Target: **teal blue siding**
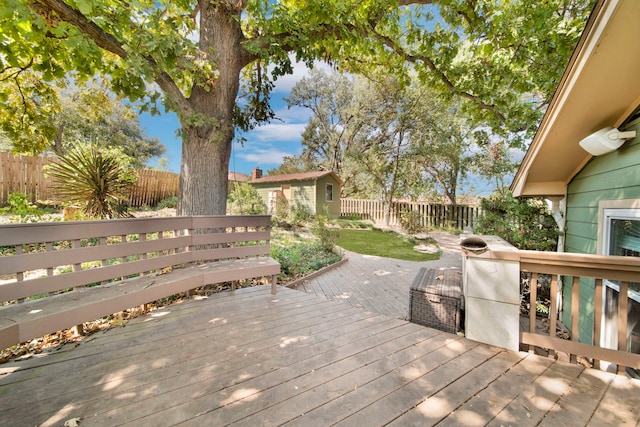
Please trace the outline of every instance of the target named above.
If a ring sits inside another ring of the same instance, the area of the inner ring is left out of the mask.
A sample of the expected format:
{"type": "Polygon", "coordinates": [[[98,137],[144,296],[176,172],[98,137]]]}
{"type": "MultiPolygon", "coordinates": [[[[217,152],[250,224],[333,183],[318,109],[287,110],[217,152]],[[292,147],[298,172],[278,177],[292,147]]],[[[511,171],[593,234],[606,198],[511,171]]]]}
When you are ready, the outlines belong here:
{"type": "MultiPolygon", "coordinates": [[[[599,227],[598,220],[598,206],[600,201],[609,200],[634,199],[640,198],[640,136],[632,140],[627,142],[618,150],[609,154],[594,158],[576,175],[567,188],[565,252],[598,254],[597,241],[599,227]]],[[[594,280],[582,279],[580,286],[580,330],[579,339],[583,342],[592,342],[594,284],[594,280]]],[[[571,280],[566,280],[563,289],[563,306],[562,321],[570,327],[571,297],[571,280]]],[[[624,130],[636,130],[640,134],[640,121],[624,130]]]]}

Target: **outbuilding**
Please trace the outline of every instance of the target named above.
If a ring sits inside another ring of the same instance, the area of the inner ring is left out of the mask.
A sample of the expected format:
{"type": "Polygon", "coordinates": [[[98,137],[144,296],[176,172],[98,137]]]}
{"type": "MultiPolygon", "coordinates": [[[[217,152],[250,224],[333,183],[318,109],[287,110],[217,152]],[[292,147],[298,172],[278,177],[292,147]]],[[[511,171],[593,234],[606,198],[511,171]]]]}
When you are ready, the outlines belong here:
{"type": "Polygon", "coordinates": [[[252,176],[249,184],[255,187],[267,206],[269,213],[274,214],[278,208],[284,206],[288,209],[297,208],[303,208],[313,215],[320,214],[335,217],[340,216],[340,197],[342,182],[338,176],[332,171],[320,171],[278,175],[262,176],[262,170],[256,167],[252,172],[252,176]]]}

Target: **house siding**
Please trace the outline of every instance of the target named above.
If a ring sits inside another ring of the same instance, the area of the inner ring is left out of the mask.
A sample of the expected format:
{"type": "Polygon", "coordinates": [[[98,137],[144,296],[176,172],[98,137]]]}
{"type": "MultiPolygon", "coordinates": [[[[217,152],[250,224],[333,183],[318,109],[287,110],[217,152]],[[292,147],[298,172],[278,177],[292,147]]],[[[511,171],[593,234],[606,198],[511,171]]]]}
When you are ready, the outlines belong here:
{"type": "Polygon", "coordinates": [[[340,183],[331,175],[327,175],[316,180],[294,181],[288,181],[264,183],[251,183],[255,188],[268,207],[268,195],[270,191],[277,191],[281,190],[283,185],[291,185],[291,193],[290,208],[297,205],[305,207],[311,214],[325,214],[337,218],[340,214],[340,183]],[[326,184],[333,184],[333,201],[329,202],[325,201],[325,188],[326,184]]]}
{"type": "Polygon", "coordinates": [[[319,207],[318,213],[327,215],[331,217],[336,217],[340,216],[340,184],[330,175],[323,177],[317,181],[317,186],[318,190],[316,193],[316,206],[319,207]],[[333,187],[333,201],[326,201],[326,185],[330,183],[333,187]]]}
{"type": "Polygon", "coordinates": [[[268,207],[268,195],[270,191],[275,190],[280,190],[280,185],[277,186],[271,183],[269,184],[252,184],[260,196],[267,207],[268,207]]]}
{"type": "Polygon", "coordinates": [[[304,207],[311,213],[315,214],[317,207],[315,194],[316,192],[316,181],[301,181],[303,182],[292,183],[292,205],[295,206],[299,205],[304,207]]]}
{"type": "MultiPolygon", "coordinates": [[[[626,143],[618,150],[600,157],[594,157],[574,178],[567,187],[566,231],[565,244],[565,252],[598,254],[597,244],[599,226],[598,221],[598,206],[600,201],[607,200],[636,199],[640,198],[640,136],[626,143]]],[[[581,308],[579,330],[579,339],[583,342],[591,342],[592,338],[594,287],[594,280],[582,279],[580,285],[580,304],[581,308]]],[[[571,280],[564,280],[562,322],[570,327],[571,299],[571,280]]],[[[636,130],[640,134],[640,120],[623,130],[636,130]]]]}

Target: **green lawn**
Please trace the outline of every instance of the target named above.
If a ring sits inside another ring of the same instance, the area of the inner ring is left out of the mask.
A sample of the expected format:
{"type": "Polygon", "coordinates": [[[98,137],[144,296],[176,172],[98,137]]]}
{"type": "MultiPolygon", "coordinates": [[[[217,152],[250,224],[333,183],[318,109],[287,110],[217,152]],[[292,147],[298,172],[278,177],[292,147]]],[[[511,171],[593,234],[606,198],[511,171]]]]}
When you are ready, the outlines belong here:
{"type": "Polygon", "coordinates": [[[413,248],[418,242],[413,242],[402,238],[394,234],[385,232],[378,230],[368,230],[364,231],[360,230],[342,229],[338,232],[340,236],[336,244],[345,249],[357,253],[411,261],[428,261],[440,259],[440,254],[426,254],[415,251],[413,248]]]}

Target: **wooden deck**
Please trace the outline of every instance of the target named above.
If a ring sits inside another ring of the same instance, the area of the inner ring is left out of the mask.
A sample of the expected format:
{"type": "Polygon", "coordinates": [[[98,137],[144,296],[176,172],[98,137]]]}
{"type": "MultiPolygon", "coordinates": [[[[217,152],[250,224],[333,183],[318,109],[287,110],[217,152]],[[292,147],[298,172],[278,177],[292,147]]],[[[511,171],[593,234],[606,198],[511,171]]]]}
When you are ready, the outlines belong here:
{"type": "Polygon", "coordinates": [[[639,424],[640,382],[612,374],[557,362],[531,354],[505,351],[383,315],[289,289],[280,289],[274,297],[266,286],[217,294],[205,300],[193,300],[158,310],[105,333],[95,334],[78,346],[0,366],[0,426],[62,426],[66,420],[81,418],[81,426],[256,425],[344,426],[411,425],[519,426],[536,425],[606,426],[639,424]]]}
{"type": "Polygon", "coordinates": [[[462,264],[458,241],[458,236],[446,236],[442,233],[437,236],[444,252],[440,260],[427,262],[416,262],[371,256],[345,251],[348,258],[348,262],[322,275],[298,285],[296,289],[307,293],[324,297],[331,300],[346,303],[352,306],[406,320],[408,320],[410,287],[420,267],[433,268],[461,268],[462,264]]]}

